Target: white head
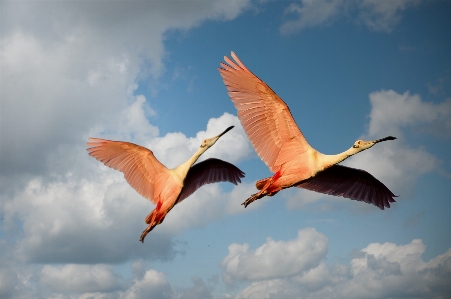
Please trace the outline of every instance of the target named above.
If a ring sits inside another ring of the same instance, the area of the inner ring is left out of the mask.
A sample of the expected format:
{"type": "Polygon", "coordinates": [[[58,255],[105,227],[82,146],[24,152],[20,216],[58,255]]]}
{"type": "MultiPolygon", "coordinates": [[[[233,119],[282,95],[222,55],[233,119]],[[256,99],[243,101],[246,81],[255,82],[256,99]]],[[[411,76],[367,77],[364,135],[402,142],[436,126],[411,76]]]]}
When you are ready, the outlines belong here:
{"type": "Polygon", "coordinates": [[[351,152],[351,155],[353,155],[357,153],[365,150],[370,148],[377,143],[388,140],[395,140],[396,138],[397,137],[389,136],[384,138],[372,141],[369,141],[357,140],[349,151],[351,152]]]}
{"type": "Polygon", "coordinates": [[[219,138],[234,127],[235,126],[229,126],[225,131],[218,135],[214,137],[207,139],[203,140],[200,147],[205,149],[206,150],[210,147],[214,145],[219,138]]]}

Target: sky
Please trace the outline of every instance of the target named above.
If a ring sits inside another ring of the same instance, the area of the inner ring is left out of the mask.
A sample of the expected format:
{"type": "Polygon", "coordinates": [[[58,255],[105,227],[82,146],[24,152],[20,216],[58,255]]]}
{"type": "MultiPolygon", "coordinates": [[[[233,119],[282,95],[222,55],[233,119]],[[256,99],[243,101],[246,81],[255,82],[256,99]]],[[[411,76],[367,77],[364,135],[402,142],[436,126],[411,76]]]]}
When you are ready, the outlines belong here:
{"type": "Polygon", "coordinates": [[[155,298],[172,299],[373,298],[451,298],[451,221],[448,214],[451,209],[451,49],[451,2],[411,0],[379,1],[375,0],[225,1],[0,1],[0,177],[0,298],[155,298]],[[294,188],[283,190],[275,196],[262,198],[245,208],[240,204],[255,192],[255,182],[272,174],[255,152],[241,126],[217,68],[232,51],[288,104],[297,124],[312,147],[325,154],[335,154],[350,148],[357,139],[371,140],[389,136],[397,136],[347,160],[342,164],[368,171],[400,197],[385,211],[368,204],[294,188]],[[128,186],[122,174],[101,164],[86,153],[86,141],[90,137],[127,141],[146,146],[166,167],[175,167],[193,155],[203,139],[215,136],[231,125],[235,126],[200,158],[216,157],[235,164],[247,174],[240,185],[225,183],[205,185],[171,211],[141,244],[138,239],[146,226],[144,219],[155,206],[128,186]]]}

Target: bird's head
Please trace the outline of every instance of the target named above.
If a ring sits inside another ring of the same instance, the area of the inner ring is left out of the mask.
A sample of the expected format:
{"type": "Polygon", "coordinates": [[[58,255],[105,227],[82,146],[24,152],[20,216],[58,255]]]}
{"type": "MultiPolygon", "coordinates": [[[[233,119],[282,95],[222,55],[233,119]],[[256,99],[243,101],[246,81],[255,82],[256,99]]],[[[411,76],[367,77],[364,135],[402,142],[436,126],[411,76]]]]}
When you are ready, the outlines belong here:
{"type": "Polygon", "coordinates": [[[357,140],[354,144],[350,150],[352,151],[352,154],[356,154],[357,153],[365,150],[370,148],[377,143],[388,140],[395,140],[396,138],[397,137],[389,136],[381,139],[371,141],[357,140]]]}
{"type": "Polygon", "coordinates": [[[201,146],[199,147],[207,149],[215,144],[218,139],[223,135],[234,127],[235,126],[230,126],[224,131],[220,134],[214,137],[207,139],[203,140],[201,146]]]}

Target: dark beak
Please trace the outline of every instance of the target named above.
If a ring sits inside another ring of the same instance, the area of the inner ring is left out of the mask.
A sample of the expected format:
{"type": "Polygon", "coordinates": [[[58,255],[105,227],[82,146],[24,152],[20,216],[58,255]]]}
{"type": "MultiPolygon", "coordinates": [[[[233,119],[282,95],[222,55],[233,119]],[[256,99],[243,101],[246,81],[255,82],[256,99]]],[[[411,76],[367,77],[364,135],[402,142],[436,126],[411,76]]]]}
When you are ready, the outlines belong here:
{"type": "Polygon", "coordinates": [[[376,140],[375,143],[377,143],[388,140],[394,140],[398,138],[391,136],[389,136],[381,139],[376,140]]]}
{"type": "Polygon", "coordinates": [[[229,131],[233,128],[235,127],[233,126],[228,127],[224,132],[223,132],[216,137],[220,137],[229,131]]]}

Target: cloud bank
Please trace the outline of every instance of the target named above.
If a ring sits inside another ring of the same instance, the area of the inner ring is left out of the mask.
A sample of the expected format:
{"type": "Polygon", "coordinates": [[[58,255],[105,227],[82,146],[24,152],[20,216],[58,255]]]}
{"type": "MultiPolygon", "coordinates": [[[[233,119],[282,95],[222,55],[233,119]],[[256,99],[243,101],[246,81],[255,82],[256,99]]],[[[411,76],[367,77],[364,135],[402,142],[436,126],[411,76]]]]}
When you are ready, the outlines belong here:
{"type": "MultiPolygon", "coordinates": [[[[167,226],[155,232],[145,246],[138,243],[139,234],[145,226],[143,219],[154,207],[127,185],[121,174],[102,165],[86,155],[85,144],[88,136],[130,141],[151,147],[162,162],[166,164],[182,162],[195,150],[204,136],[212,137],[231,125],[237,126],[220,140],[206,157],[215,156],[234,163],[246,158],[251,149],[235,116],[226,114],[209,122],[205,130],[193,138],[176,131],[160,137],[159,128],[148,121],[155,113],[144,96],[135,94],[138,80],[150,77],[155,84],[163,73],[166,54],[164,46],[165,34],[172,30],[189,30],[208,20],[223,21],[234,19],[249,6],[249,1],[192,1],[184,3],[150,1],[131,4],[126,1],[109,2],[99,1],[83,2],[78,1],[40,2],[2,2],[2,36],[0,48],[1,87],[0,162],[0,207],[2,219],[0,250],[1,273],[0,297],[63,297],[75,294],[103,298],[110,292],[119,292],[123,298],[137,298],[151,294],[165,294],[168,284],[162,273],[151,270],[131,281],[116,273],[111,265],[140,259],[159,260],[171,259],[180,252],[173,238],[180,230],[200,226],[232,210],[222,200],[232,196],[217,186],[205,186],[192,196],[194,206],[189,208],[191,225],[167,216],[167,226]],[[207,220],[201,217],[201,206],[212,196],[218,196],[216,211],[207,220]]],[[[189,203],[187,199],[174,214],[185,214],[189,203]]]]}
{"type": "Polygon", "coordinates": [[[327,248],[327,238],[312,228],[307,228],[299,231],[296,239],[284,242],[280,241],[276,243],[269,238],[267,242],[255,250],[248,253],[248,245],[232,244],[229,248],[229,252],[221,264],[224,269],[224,278],[227,283],[230,278],[246,279],[253,282],[237,294],[235,298],[261,298],[265,299],[274,298],[417,298],[439,298],[451,293],[451,288],[448,282],[451,277],[451,249],[427,262],[420,259],[426,247],[420,239],[414,239],[410,244],[400,245],[392,243],[372,243],[355,254],[349,264],[337,263],[330,265],[325,258],[325,248],[327,248]],[[268,254],[276,245],[279,253],[283,252],[285,261],[280,263],[280,254],[268,254]],[[258,264],[254,265],[257,255],[263,265],[267,265],[262,275],[258,264]],[[306,252],[295,248],[311,248],[306,252]],[[299,254],[307,252],[311,259],[299,254]],[[248,268],[243,266],[253,264],[248,268]],[[304,262],[309,259],[308,265],[304,262]],[[236,271],[241,268],[241,272],[236,271]]]}

